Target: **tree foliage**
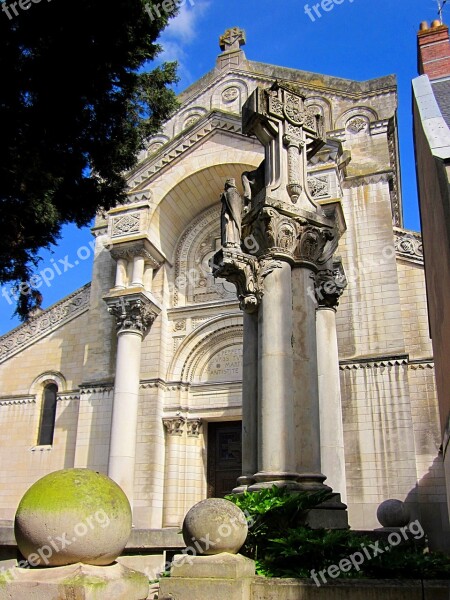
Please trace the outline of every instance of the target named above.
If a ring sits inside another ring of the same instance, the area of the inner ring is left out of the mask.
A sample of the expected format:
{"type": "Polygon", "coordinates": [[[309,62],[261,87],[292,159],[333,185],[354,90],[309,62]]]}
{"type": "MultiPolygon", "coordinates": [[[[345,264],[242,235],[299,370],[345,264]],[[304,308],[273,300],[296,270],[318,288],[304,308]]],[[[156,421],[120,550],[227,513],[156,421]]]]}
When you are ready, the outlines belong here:
{"type": "MultiPolygon", "coordinates": [[[[35,0],[24,11],[16,1],[17,17],[11,7],[11,0],[6,0],[0,13],[0,71],[2,83],[0,93],[0,284],[27,282],[37,264],[38,251],[56,242],[64,223],[88,224],[99,208],[109,209],[124,198],[125,185],[124,173],[133,167],[146,139],[156,132],[176,107],[176,98],[169,86],[177,80],[175,63],[165,63],[155,68],[148,67],[162,49],[156,39],[178,9],[175,3],[169,3],[170,12],[154,11],[152,19],[147,12],[156,3],[148,0],[35,0]]],[[[38,294],[38,290],[20,295],[17,312],[24,319],[38,294]]]]}

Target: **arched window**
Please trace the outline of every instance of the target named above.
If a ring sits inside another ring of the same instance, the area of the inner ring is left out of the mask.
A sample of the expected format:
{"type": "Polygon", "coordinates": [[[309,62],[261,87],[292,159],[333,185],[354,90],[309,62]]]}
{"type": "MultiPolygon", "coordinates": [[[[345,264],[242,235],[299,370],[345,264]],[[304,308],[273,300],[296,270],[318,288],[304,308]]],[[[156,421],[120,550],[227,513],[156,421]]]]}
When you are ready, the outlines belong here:
{"type": "Polygon", "coordinates": [[[53,383],[49,383],[44,387],[40,427],[38,441],[38,445],[53,445],[56,412],[57,394],[58,389],[57,385],[53,383]]]}

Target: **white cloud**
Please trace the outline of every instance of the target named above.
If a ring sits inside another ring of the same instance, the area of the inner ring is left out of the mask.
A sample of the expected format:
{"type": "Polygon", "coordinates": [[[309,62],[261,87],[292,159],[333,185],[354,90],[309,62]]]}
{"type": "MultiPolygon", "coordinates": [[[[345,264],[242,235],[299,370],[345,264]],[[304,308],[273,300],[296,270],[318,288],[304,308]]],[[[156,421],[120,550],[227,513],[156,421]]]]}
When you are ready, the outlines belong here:
{"type": "Polygon", "coordinates": [[[208,9],[210,5],[209,0],[187,0],[180,6],[179,12],[175,18],[171,19],[161,38],[161,42],[163,49],[160,59],[164,61],[178,61],[179,65],[179,74],[183,82],[188,84],[192,82],[192,77],[187,67],[186,62],[187,55],[186,48],[196,37],[198,24],[204,14],[208,9]]]}

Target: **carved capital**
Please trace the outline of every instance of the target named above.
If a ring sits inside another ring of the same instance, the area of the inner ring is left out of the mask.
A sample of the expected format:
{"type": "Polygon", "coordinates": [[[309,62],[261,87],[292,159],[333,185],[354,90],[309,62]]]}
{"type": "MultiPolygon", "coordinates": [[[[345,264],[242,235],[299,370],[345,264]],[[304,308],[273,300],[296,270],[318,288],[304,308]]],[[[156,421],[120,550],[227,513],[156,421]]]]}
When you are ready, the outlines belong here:
{"type": "Polygon", "coordinates": [[[181,437],[183,433],[183,428],[186,422],[186,418],[180,415],[176,415],[175,417],[163,418],[163,424],[165,427],[169,436],[176,436],[181,437]]]}
{"type": "Polygon", "coordinates": [[[158,269],[162,263],[155,259],[145,246],[144,242],[140,241],[134,244],[121,245],[113,246],[110,252],[112,257],[117,261],[122,258],[128,261],[132,260],[134,257],[139,256],[145,259],[146,264],[150,265],[154,269],[158,269]]]}
{"type": "Polygon", "coordinates": [[[194,437],[198,438],[199,436],[202,425],[202,420],[201,418],[197,418],[195,419],[188,419],[187,424],[187,433],[188,437],[194,437]]]}
{"type": "Polygon", "coordinates": [[[319,227],[311,225],[306,225],[301,228],[301,232],[298,236],[298,243],[295,252],[295,256],[296,262],[307,263],[316,266],[323,264],[331,257],[337,245],[337,241],[335,233],[332,229],[319,227]]]}
{"type": "Polygon", "coordinates": [[[214,277],[223,278],[235,285],[241,309],[249,313],[255,312],[259,305],[264,292],[263,286],[264,278],[276,268],[280,268],[282,264],[278,261],[265,258],[259,259],[250,255],[228,249],[223,249],[214,255],[212,265],[213,273],[214,277]]]}
{"type": "Polygon", "coordinates": [[[315,276],[315,293],[316,299],[320,308],[329,308],[336,309],[339,304],[339,301],[347,285],[347,282],[341,261],[338,259],[333,264],[333,268],[320,270],[315,276]]]}
{"type": "Polygon", "coordinates": [[[143,337],[147,332],[160,312],[160,307],[149,297],[148,293],[133,294],[111,296],[104,298],[108,307],[108,311],[116,320],[117,334],[128,332],[140,333],[143,337]]]}

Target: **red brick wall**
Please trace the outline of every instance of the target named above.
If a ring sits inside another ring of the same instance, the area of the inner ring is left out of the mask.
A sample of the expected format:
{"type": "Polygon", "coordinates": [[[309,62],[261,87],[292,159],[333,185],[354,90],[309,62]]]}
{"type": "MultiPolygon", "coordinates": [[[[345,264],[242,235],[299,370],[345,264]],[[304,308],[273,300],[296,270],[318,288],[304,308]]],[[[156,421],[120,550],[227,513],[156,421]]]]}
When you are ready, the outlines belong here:
{"type": "Polygon", "coordinates": [[[450,52],[449,31],[447,26],[433,23],[431,27],[427,29],[421,29],[418,34],[418,66],[420,74],[426,74],[431,80],[440,78],[450,76],[450,52]]]}

